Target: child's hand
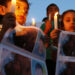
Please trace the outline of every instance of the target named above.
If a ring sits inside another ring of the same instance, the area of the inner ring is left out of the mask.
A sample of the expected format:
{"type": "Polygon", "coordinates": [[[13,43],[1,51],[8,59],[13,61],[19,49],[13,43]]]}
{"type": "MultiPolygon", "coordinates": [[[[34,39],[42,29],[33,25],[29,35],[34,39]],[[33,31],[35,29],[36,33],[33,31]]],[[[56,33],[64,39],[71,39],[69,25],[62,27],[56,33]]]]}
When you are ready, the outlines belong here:
{"type": "Polygon", "coordinates": [[[60,33],[60,29],[54,29],[50,34],[50,36],[52,40],[57,39],[58,39],[60,33]]]}
{"type": "Polygon", "coordinates": [[[58,42],[60,31],[59,29],[54,29],[50,34],[51,40],[52,38],[53,44],[54,46],[58,46],[58,42]]]}
{"type": "Polygon", "coordinates": [[[44,33],[47,34],[50,30],[52,27],[51,22],[52,21],[48,20],[45,25],[45,28],[44,33]]]}

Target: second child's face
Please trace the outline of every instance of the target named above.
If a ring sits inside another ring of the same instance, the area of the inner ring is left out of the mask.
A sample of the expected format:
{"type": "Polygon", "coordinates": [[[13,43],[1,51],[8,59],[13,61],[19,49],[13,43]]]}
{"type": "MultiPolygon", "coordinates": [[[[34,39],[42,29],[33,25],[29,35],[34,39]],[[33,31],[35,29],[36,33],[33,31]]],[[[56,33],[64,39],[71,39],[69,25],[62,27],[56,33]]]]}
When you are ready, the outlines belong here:
{"type": "Polygon", "coordinates": [[[26,3],[22,1],[17,1],[16,4],[16,8],[15,13],[17,22],[22,25],[23,24],[26,22],[28,11],[28,7],[27,3],[26,3]]]}
{"type": "Polygon", "coordinates": [[[54,16],[56,12],[59,12],[57,7],[56,6],[52,6],[49,8],[48,15],[51,14],[51,18],[54,19],[54,16]]]}
{"type": "Polygon", "coordinates": [[[65,30],[68,31],[75,32],[75,13],[73,12],[69,12],[67,13],[66,13],[63,19],[64,27],[65,30]]]}

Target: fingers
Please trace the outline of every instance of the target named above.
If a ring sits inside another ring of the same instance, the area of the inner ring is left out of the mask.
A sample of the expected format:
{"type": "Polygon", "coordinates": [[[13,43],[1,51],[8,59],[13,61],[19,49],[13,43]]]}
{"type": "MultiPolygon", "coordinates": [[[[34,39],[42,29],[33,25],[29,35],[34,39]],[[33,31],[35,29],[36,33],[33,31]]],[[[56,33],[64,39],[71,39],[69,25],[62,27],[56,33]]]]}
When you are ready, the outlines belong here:
{"type": "Polygon", "coordinates": [[[51,40],[52,39],[57,39],[59,37],[60,31],[61,30],[55,29],[50,33],[51,40]]]}

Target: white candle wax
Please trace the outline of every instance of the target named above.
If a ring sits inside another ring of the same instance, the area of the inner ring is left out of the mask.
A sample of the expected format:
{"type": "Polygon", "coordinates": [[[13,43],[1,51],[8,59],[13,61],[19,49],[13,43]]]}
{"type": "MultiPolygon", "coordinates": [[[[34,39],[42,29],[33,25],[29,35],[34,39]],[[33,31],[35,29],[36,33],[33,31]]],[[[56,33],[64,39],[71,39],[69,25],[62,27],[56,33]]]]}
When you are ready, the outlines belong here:
{"type": "Polygon", "coordinates": [[[14,14],[16,5],[16,0],[12,0],[11,8],[11,12],[13,12],[14,14]]]}
{"type": "Polygon", "coordinates": [[[57,29],[58,29],[58,15],[57,17],[58,13],[59,12],[55,13],[54,20],[54,28],[57,29]]]}

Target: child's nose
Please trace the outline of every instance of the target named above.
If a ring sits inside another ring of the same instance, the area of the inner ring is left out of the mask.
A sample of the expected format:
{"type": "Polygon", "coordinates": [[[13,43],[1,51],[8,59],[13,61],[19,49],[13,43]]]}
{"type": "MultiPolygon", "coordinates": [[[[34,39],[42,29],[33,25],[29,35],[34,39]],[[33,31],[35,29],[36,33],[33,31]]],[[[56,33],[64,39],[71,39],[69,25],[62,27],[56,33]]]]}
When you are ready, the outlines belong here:
{"type": "Polygon", "coordinates": [[[25,11],[23,8],[21,11],[24,15],[25,11]]]}

